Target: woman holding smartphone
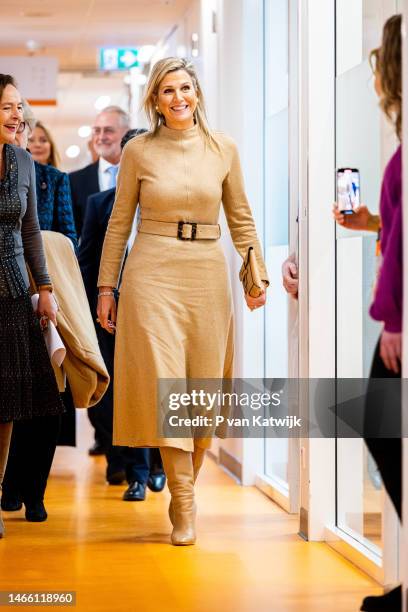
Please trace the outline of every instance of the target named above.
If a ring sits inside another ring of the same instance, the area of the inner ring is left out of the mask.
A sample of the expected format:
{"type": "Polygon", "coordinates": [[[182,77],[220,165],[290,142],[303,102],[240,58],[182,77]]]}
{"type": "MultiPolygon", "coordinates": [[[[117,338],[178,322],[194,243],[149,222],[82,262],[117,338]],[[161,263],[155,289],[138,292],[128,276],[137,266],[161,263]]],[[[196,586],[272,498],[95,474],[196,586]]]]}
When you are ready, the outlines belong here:
{"type": "MultiPolygon", "coordinates": [[[[401,378],[402,340],[402,314],[403,310],[402,273],[403,252],[402,247],[402,175],[401,144],[387,165],[383,178],[379,216],[371,214],[367,207],[361,206],[353,215],[342,215],[335,206],[334,215],[337,222],[346,228],[378,232],[381,259],[374,300],[369,310],[372,318],[383,323],[383,329],[375,351],[370,375],[370,379],[401,378]]],[[[384,25],[382,46],[372,52],[371,58],[375,76],[375,88],[380,100],[380,106],[388,118],[393,122],[398,139],[401,140],[402,118],[402,84],[401,51],[402,44],[401,31],[402,20],[401,15],[394,15],[384,25]]],[[[366,443],[378,466],[385,487],[401,520],[402,514],[402,449],[401,438],[377,438],[365,438],[366,443]]],[[[402,607],[401,586],[380,597],[366,597],[360,610],[368,611],[381,610],[389,612],[400,611],[402,607]]],[[[387,410],[397,412],[401,411],[401,387],[398,383],[392,390],[393,395],[387,398],[387,410]]],[[[376,419],[377,409],[369,395],[371,386],[369,384],[366,407],[366,424],[371,425],[370,420],[376,419]]],[[[384,400],[378,410],[382,414],[385,408],[384,400]]]]}

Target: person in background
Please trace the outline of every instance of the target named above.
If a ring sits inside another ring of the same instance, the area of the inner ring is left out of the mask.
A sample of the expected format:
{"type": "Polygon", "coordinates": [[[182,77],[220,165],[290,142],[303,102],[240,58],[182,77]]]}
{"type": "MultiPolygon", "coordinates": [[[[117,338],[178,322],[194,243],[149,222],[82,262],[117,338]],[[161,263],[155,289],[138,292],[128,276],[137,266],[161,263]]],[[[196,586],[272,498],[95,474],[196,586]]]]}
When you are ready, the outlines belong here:
{"type": "Polygon", "coordinates": [[[29,150],[34,160],[36,179],[37,209],[41,230],[57,231],[70,238],[76,251],[78,246],[73,214],[73,207],[69,179],[67,174],[57,169],[51,162],[45,163],[40,159],[44,159],[44,154],[33,154],[31,147],[35,150],[32,144],[32,135],[40,130],[47,135],[47,149],[45,157],[56,160],[56,148],[48,130],[36,121],[31,109],[27,102],[23,100],[24,119],[16,136],[16,143],[21,147],[29,150]]]}
{"type": "Polygon", "coordinates": [[[291,295],[294,299],[298,300],[298,290],[299,284],[298,269],[296,259],[296,255],[292,253],[285,261],[282,266],[282,280],[283,286],[289,295],[291,295]]]}
{"type": "MultiPolygon", "coordinates": [[[[126,477],[129,486],[122,497],[126,501],[141,501],[145,499],[146,485],[153,491],[157,492],[163,489],[166,481],[160,455],[158,449],[120,447],[112,445],[113,425],[113,393],[115,336],[110,334],[97,325],[96,330],[99,343],[103,357],[111,378],[110,387],[98,405],[91,408],[94,413],[94,417],[98,419],[99,429],[103,435],[103,445],[106,450],[107,468],[106,475],[107,481],[111,484],[121,484],[126,477]]],[[[79,255],[79,262],[92,314],[96,315],[98,290],[97,281],[102,248],[109,220],[113,207],[116,189],[112,188],[106,191],[90,196],[87,204],[79,255]]],[[[146,132],[146,130],[131,129],[123,137],[121,144],[122,149],[131,138],[146,132]]],[[[132,235],[128,243],[128,252],[131,248],[132,235]]]]}
{"type": "MultiPolygon", "coordinates": [[[[1,74],[0,80],[0,230],[2,237],[0,244],[0,371],[0,490],[5,469],[13,424],[31,418],[33,436],[47,427],[47,420],[57,418],[64,410],[40,325],[46,326],[49,318],[56,325],[57,304],[52,294],[53,290],[47,268],[36,210],[35,179],[34,163],[30,155],[23,149],[14,145],[16,133],[23,118],[22,100],[12,76],[1,74]],[[28,263],[39,293],[38,308],[34,312],[29,290],[29,280],[25,262],[28,263]]],[[[35,500],[27,499],[26,512],[36,511],[35,500]]],[[[0,517],[0,538],[4,532],[4,525],[0,517]]],[[[30,463],[35,458],[29,456],[30,463]]]]}
{"type": "MultiPolygon", "coordinates": [[[[131,125],[129,115],[118,106],[108,106],[96,116],[92,131],[92,150],[100,159],[79,170],[69,174],[73,203],[75,224],[78,237],[80,239],[88,199],[90,195],[115,187],[120,158],[122,152],[120,144],[123,137],[131,125]]],[[[94,430],[95,441],[88,453],[93,456],[105,454],[106,450],[103,446],[104,433],[98,422],[92,407],[87,413],[94,430]]]]}
{"type": "Polygon", "coordinates": [[[49,130],[40,122],[36,121],[32,130],[28,137],[28,148],[34,160],[40,164],[53,166],[54,168],[58,168],[60,163],[60,157],[57,148],[49,130]]]}
{"type": "Polygon", "coordinates": [[[129,128],[130,124],[129,115],[118,106],[109,106],[99,113],[96,118],[92,130],[92,145],[99,159],[86,167],[69,174],[72,194],[75,221],[78,237],[81,237],[82,226],[85,215],[87,200],[90,195],[115,187],[121,152],[120,142],[122,138],[129,128]]]}
{"type": "MultiPolygon", "coordinates": [[[[4,511],[18,511],[24,502],[26,509],[26,518],[30,521],[45,521],[47,516],[43,500],[57,444],[75,446],[75,409],[69,388],[60,395],[66,409],[65,414],[52,417],[39,421],[35,419],[26,420],[16,423],[12,434],[7,468],[4,478],[1,506],[4,511]]],[[[41,230],[50,230],[62,233],[70,239],[75,250],[77,243],[68,176],[50,165],[44,165],[35,160],[34,164],[35,170],[38,217],[41,230]]],[[[35,118],[29,105],[23,100],[23,120],[18,127],[15,140],[19,147],[25,150],[32,135],[36,130],[35,118]]]]}
{"type": "MultiPolygon", "coordinates": [[[[396,382],[378,410],[376,394],[371,392],[376,379],[401,378],[402,348],[403,278],[402,197],[402,151],[401,143],[386,167],[383,178],[380,206],[380,233],[379,238],[381,259],[374,299],[370,309],[370,314],[372,318],[383,323],[383,329],[374,354],[366,403],[366,425],[378,416],[386,419],[389,409],[401,420],[402,398],[400,381],[396,382]]],[[[395,15],[385,22],[381,47],[373,51],[371,55],[375,77],[375,88],[379,97],[381,109],[394,126],[397,137],[401,142],[402,128],[402,15],[395,15]]],[[[402,518],[402,438],[371,438],[366,434],[365,441],[379,468],[384,485],[400,519],[402,518]]],[[[398,612],[402,610],[402,589],[400,585],[381,597],[366,597],[360,609],[368,612],[377,611],[398,612]]],[[[368,215],[367,222],[372,225],[375,221],[368,215]]]]}

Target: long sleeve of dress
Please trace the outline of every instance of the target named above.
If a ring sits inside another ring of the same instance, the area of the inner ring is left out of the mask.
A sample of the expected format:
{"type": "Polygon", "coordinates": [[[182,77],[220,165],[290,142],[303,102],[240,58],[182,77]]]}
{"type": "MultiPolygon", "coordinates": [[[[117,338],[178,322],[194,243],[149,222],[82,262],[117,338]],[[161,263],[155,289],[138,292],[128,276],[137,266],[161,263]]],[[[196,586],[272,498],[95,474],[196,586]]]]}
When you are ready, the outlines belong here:
{"type": "Polygon", "coordinates": [[[137,153],[131,141],[124,147],[117,182],[116,196],[112,214],[110,218],[102,252],[98,281],[98,287],[118,287],[120,275],[126,250],[127,242],[129,238],[139,198],[140,180],[138,172],[137,153]]]}
{"type": "Polygon", "coordinates": [[[29,266],[34,279],[37,285],[51,283],[47,268],[40,229],[37,213],[36,188],[36,181],[34,163],[30,159],[30,178],[29,187],[27,195],[27,207],[26,212],[22,220],[21,232],[25,258],[29,266]]]}
{"type": "Polygon", "coordinates": [[[386,247],[383,253],[383,259],[377,285],[375,298],[370,310],[371,317],[376,320],[384,322],[384,329],[389,332],[398,333],[402,331],[402,307],[403,303],[402,296],[402,286],[403,282],[402,265],[403,255],[402,224],[402,207],[400,203],[395,210],[389,235],[386,247]]]}
{"type": "Polygon", "coordinates": [[[403,245],[402,230],[403,226],[402,211],[402,170],[401,147],[399,147],[387,166],[384,176],[381,197],[380,213],[382,229],[381,236],[381,243],[382,261],[373,303],[370,309],[370,314],[375,320],[382,321],[386,331],[397,333],[402,332],[403,296],[403,275],[402,271],[403,253],[403,245]]]}
{"type": "Polygon", "coordinates": [[[262,280],[269,282],[261,247],[257,235],[255,225],[252,214],[245,191],[244,183],[238,151],[236,145],[230,140],[231,156],[229,171],[223,183],[222,190],[222,199],[228,225],[234,245],[240,255],[244,258],[250,246],[254,248],[262,280]]]}

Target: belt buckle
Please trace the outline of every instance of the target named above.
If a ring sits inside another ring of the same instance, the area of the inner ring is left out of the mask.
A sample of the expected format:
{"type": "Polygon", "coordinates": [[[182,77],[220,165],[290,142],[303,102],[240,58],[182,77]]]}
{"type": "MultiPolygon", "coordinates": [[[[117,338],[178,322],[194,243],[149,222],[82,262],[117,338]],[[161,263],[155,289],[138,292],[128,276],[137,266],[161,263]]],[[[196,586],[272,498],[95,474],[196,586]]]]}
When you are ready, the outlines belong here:
{"type": "Polygon", "coordinates": [[[188,241],[192,241],[196,239],[197,227],[197,223],[179,221],[178,224],[177,237],[179,240],[188,241]],[[192,236],[188,237],[183,236],[183,229],[184,225],[191,225],[191,235],[192,236]]]}

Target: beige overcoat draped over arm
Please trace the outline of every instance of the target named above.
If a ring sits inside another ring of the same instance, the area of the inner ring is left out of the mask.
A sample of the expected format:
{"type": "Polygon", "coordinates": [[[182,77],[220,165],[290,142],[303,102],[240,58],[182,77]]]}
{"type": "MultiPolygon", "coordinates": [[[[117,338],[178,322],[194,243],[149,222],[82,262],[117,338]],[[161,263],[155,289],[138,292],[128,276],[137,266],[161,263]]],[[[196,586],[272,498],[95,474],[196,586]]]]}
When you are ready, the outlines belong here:
{"type": "Polygon", "coordinates": [[[108,387],[110,379],[100,351],[95,329],[78,262],[72,247],[70,239],[60,233],[51,231],[41,231],[48,269],[52,281],[59,308],[57,315],[57,330],[63,341],[67,352],[62,367],[69,381],[75,408],[88,408],[100,401],[108,387]]]}

